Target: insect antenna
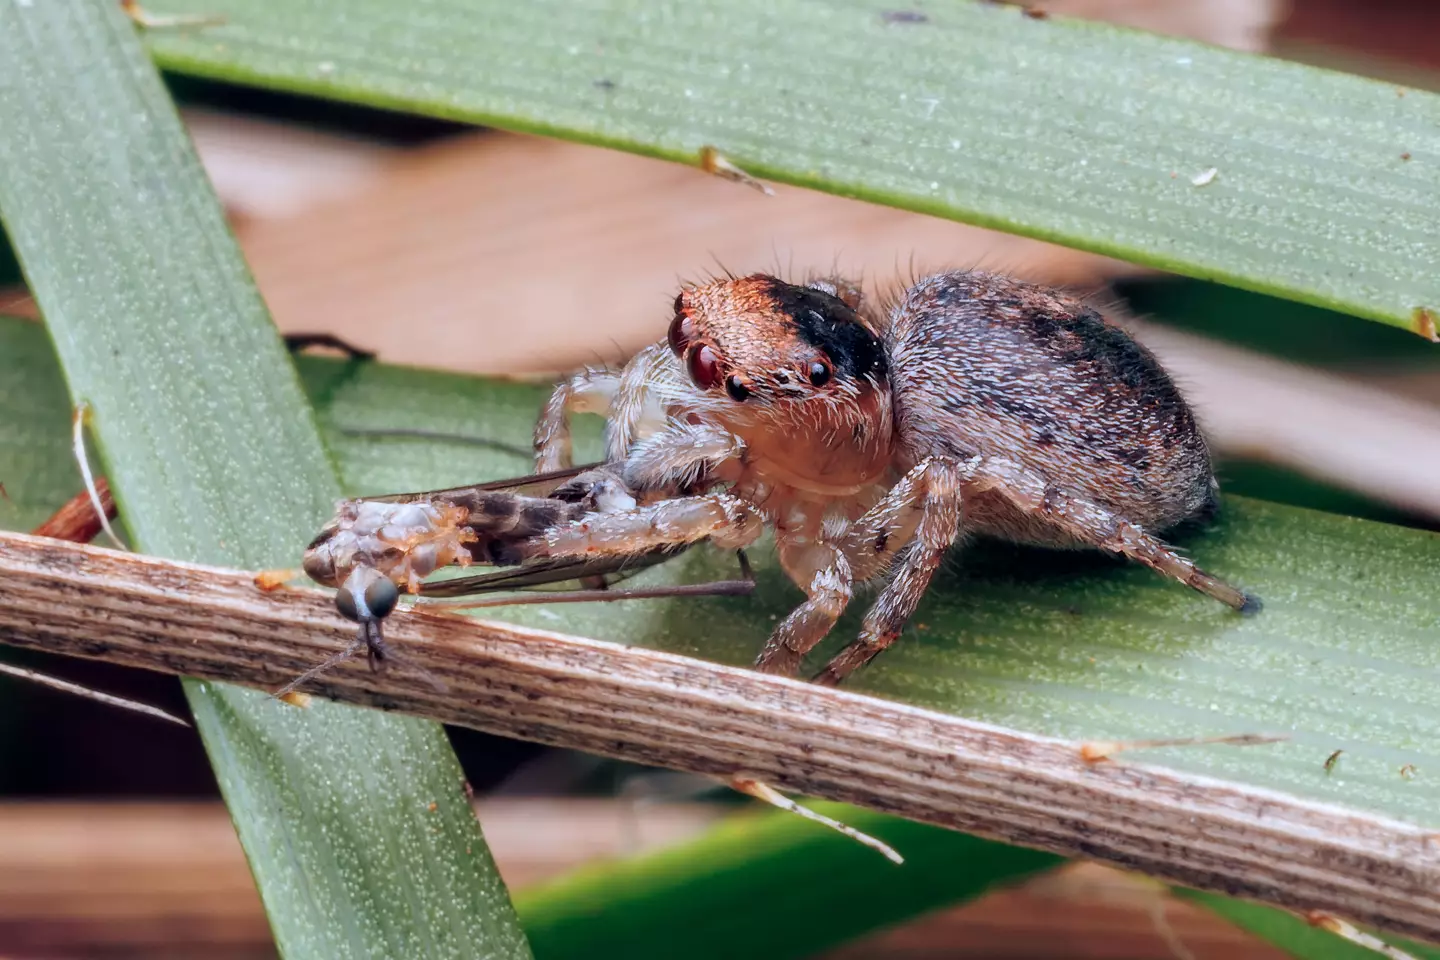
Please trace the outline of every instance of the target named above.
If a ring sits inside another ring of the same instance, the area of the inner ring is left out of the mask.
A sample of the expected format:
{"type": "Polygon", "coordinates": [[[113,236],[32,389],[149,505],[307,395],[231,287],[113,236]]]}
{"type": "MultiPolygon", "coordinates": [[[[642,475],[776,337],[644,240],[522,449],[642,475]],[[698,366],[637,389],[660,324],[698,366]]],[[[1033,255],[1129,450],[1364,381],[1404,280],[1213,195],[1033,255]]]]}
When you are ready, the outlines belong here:
{"type": "Polygon", "coordinates": [[[371,669],[376,672],[382,672],[392,662],[400,664],[422,676],[436,692],[442,695],[448,693],[449,687],[432,672],[383,642],[379,622],[364,624],[354,640],[346,647],[322,661],[271,694],[272,699],[284,700],[298,688],[364,651],[371,669]]]}
{"type": "Polygon", "coordinates": [[[272,699],[283,700],[303,685],[356,655],[363,649],[371,650],[364,636],[358,636],[349,645],[340,651],[327,657],[324,661],[308,669],[285,685],[271,694],[272,699]]]}

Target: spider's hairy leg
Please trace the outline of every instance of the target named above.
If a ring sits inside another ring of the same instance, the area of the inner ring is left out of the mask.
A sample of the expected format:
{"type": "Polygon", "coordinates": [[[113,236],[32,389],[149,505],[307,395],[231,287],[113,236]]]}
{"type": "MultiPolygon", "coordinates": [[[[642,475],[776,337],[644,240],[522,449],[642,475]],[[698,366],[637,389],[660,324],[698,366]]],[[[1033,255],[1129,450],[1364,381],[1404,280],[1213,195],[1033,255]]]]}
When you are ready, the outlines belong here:
{"type": "Polygon", "coordinates": [[[929,458],[916,465],[882,499],[855,523],[847,540],[847,552],[867,578],[881,573],[895,553],[908,546],[900,565],[866,615],[858,639],[837,654],[814,679],[833,686],[892,644],[916,609],[944,555],[960,534],[962,519],[962,482],[976,461],[961,463],[939,458],[929,458]]]}
{"type": "Polygon", "coordinates": [[[699,496],[669,498],[630,509],[592,512],[577,520],[555,526],[533,541],[547,557],[623,555],[645,553],[657,548],[694,543],[708,538],[725,550],[741,549],[756,540],[764,529],[764,518],[749,502],[727,494],[715,493],[699,496]]]}
{"type": "Polygon", "coordinates": [[[1245,614],[1257,613],[1261,607],[1260,599],[1203,570],[1158,538],[1100,504],[1073,496],[1049,484],[1039,475],[1008,459],[987,457],[979,468],[967,492],[993,491],[1003,496],[1018,508],[1037,515],[1072,537],[1103,550],[1123,555],[1188,586],[1245,614]]]}
{"type": "Polygon", "coordinates": [[[630,453],[654,398],[654,385],[661,380],[663,368],[674,362],[665,343],[649,345],[635,355],[621,371],[610,404],[610,411],[606,427],[606,460],[612,462],[624,460],[630,453]]]}
{"type": "Polygon", "coordinates": [[[571,413],[586,412],[607,415],[610,411],[622,377],[611,371],[595,369],[587,369],[570,377],[556,387],[543,408],[534,433],[535,469],[538,474],[567,469],[572,466],[571,435],[569,417],[571,413]]]}
{"type": "Polygon", "coordinates": [[[816,541],[798,545],[781,535],[777,542],[783,565],[805,592],[807,598],[781,622],[771,635],[756,662],[756,669],[792,677],[807,653],[829,633],[852,599],[854,577],[844,553],[832,544],[816,541]],[[814,571],[807,580],[795,575],[803,569],[814,571]]]}
{"type": "Polygon", "coordinates": [[[643,491],[666,490],[684,490],[704,480],[722,479],[718,475],[726,464],[735,464],[744,456],[744,442],[734,434],[717,425],[674,422],[663,430],[648,437],[634,445],[624,463],[622,472],[624,484],[633,490],[643,491]]]}

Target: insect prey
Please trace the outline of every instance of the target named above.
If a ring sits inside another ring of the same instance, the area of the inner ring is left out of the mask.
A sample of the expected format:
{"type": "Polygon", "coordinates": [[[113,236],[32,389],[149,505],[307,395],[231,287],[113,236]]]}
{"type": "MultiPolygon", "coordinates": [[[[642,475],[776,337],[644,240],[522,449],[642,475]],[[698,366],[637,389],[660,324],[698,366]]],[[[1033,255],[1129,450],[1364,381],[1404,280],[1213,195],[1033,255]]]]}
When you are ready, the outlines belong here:
{"type": "MultiPolygon", "coordinates": [[[[316,535],[303,554],[302,569],[315,582],[335,588],[337,611],[358,626],[354,643],[285,686],[277,695],[287,693],[362,649],[375,670],[395,656],[384,640],[382,623],[398,606],[402,592],[424,595],[427,600],[469,608],[543,602],[607,601],[672,596],[729,595],[749,593],[755,582],[742,552],[739,579],[693,584],[617,590],[612,585],[687,548],[685,544],[662,547],[638,556],[616,554],[593,558],[545,558],[539,538],[543,532],[594,513],[611,512],[636,505],[615,475],[596,464],[524,477],[433,491],[340,501],[335,517],[316,535]],[[467,567],[478,562],[511,568],[429,582],[424,578],[444,566],[467,567]],[[583,588],[551,592],[534,592],[537,587],[577,580],[583,588]],[[503,593],[507,595],[477,599],[481,595],[503,593]]],[[[263,586],[278,585],[272,578],[260,578],[263,586]]]]}

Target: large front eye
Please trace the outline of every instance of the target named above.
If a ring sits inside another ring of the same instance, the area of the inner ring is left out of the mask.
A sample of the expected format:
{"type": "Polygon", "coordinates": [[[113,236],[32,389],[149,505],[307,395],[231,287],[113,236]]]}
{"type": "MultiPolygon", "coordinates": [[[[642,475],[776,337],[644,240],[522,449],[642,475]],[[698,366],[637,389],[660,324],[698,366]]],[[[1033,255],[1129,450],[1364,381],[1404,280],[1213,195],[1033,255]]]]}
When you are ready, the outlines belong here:
{"type": "Polygon", "coordinates": [[[398,603],[399,595],[398,587],[391,581],[387,579],[379,579],[365,587],[364,596],[365,603],[374,618],[382,619],[390,614],[398,603]]]}
{"type": "Polygon", "coordinates": [[[714,387],[720,380],[719,358],[709,346],[703,344],[692,349],[688,355],[688,367],[691,378],[700,388],[708,390],[714,387]]]}
{"type": "Polygon", "coordinates": [[[831,379],[832,371],[828,363],[820,360],[815,360],[809,366],[807,372],[808,378],[812,385],[816,387],[821,387],[831,379]]]}
{"type": "Polygon", "coordinates": [[[675,303],[675,316],[669,328],[667,339],[672,352],[677,356],[682,356],[689,345],[694,333],[693,324],[688,316],[682,312],[682,296],[677,296],[675,303]]]}

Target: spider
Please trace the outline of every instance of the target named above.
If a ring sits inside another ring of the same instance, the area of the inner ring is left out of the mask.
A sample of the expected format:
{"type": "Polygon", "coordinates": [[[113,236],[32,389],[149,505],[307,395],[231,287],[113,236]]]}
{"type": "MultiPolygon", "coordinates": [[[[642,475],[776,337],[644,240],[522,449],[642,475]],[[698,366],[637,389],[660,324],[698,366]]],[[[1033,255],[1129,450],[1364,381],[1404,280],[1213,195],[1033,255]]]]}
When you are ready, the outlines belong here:
{"type": "Polygon", "coordinates": [[[780,563],[806,599],[774,629],[755,663],[760,670],[792,676],[867,581],[883,584],[855,639],[813,678],[836,684],[896,641],[948,549],[974,533],[1046,547],[1099,549],[1123,555],[1248,615],[1259,611],[1259,599],[1198,568],[1155,535],[1188,520],[1213,515],[1219,499],[1209,451],[1190,408],[1154,356],[1088,305],[1050,289],[990,273],[954,270],[925,277],[904,290],[885,311],[869,308],[856,285],[828,277],[796,285],[766,274],[720,278],[680,290],[666,338],[645,348],[620,370],[586,370],[559,384],[544,408],[535,432],[536,467],[541,473],[571,467],[569,414],[588,411],[606,416],[607,466],[627,491],[623,501],[562,520],[520,544],[523,556],[586,559],[641,555],[707,540],[738,550],[772,527],[780,563]]]}

